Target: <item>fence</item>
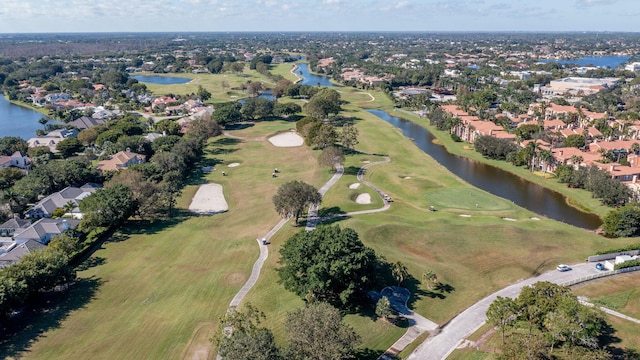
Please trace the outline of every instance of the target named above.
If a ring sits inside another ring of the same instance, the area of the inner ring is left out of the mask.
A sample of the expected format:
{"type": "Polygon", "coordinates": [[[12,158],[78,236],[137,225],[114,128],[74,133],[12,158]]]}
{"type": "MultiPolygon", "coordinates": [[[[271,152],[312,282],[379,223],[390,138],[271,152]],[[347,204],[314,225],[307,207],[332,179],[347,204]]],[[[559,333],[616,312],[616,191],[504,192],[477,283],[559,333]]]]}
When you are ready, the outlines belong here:
{"type": "Polygon", "coordinates": [[[631,272],[640,270],[640,266],[634,266],[636,267],[625,268],[616,270],[604,271],[600,273],[591,275],[561,283],[558,285],[565,286],[569,286],[603,277],[610,276],[622,273],[631,272]]]}

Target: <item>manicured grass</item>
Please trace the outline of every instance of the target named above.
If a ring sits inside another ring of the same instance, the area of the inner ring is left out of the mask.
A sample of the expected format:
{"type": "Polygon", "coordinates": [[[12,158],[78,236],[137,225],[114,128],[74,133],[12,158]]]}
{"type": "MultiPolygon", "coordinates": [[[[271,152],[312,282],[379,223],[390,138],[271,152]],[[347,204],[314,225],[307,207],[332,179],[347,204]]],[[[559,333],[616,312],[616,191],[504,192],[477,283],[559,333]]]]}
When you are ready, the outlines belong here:
{"type": "Polygon", "coordinates": [[[629,316],[640,319],[640,273],[628,273],[630,274],[620,275],[598,281],[592,282],[574,289],[574,294],[582,296],[586,296],[591,302],[622,313],[629,316]]]}
{"type": "Polygon", "coordinates": [[[452,352],[449,357],[446,358],[449,360],[487,360],[494,359],[493,355],[482,351],[470,349],[466,348],[467,349],[458,349],[452,352]]]}
{"type": "MultiPolygon", "coordinates": [[[[31,332],[20,332],[15,336],[24,347],[11,353],[30,358],[181,358],[197,329],[204,324],[214,325],[246,278],[258,253],[255,239],[264,234],[280,220],[270,200],[280,185],[291,180],[301,180],[320,188],[331,176],[327,169],[318,167],[315,152],[306,147],[276,148],[267,141],[268,136],[295,126],[291,122],[272,121],[229,132],[243,140],[220,137],[212,140],[203,165],[219,164],[216,170],[200,180],[221,183],[229,206],[229,212],[212,216],[182,216],[172,221],[149,224],[131,223],[93,255],[93,267],[79,272],[80,279],[98,282],[85,301],[63,313],[44,315],[42,322],[59,319],[50,326],[40,325],[37,337],[31,332]],[[281,171],[277,179],[269,176],[276,166],[281,171]],[[224,165],[237,161],[241,166],[230,168],[224,165]],[[227,172],[226,178],[219,175],[222,168],[227,172]]],[[[435,162],[392,126],[363,110],[359,106],[389,105],[389,100],[375,91],[376,103],[367,102],[365,97],[350,90],[343,97],[357,102],[345,107],[345,114],[351,116],[360,133],[358,151],[388,155],[392,162],[372,166],[364,177],[395,199],[389,211],[336,220],[337,224],[355,229],[363,242],[391,262],[402,261],[408,268],[411,276],[402,284],[415,292],[409,305],[419,313],[439,323],[443,323],[482,297],[519,279],[530,277],[553,268],[555,264],[579,262],[596,251],[633,243],[628,239],[609,240],[580,229],[550,220],[531,221],[532,213],[516,206],[502,206],[503,200],[476,190],[435,162]],[[425,289],[419,282],[422,272],[433,269],[443,286],[436,290],[425,289]],[[477,210],[474,204],[454,198],[471,191],[494,208],[477,210]],[[429,212],[430,196],[466,209],[444,208],[436,212],[429,212]],[[459,217],[460,210],[470,214],[470,218],[459,217]],[[515,218],[516,222],[503,221],[502,217],[515,218]]],[[[287,312],[304,303],[277,283],[278,251],[286,239],[303,228],[286,225],[271,239],[270,254],[258,282],[245,301],[255,304],[267,315],[266,325],[273,329],[278,343],[284,342],[283,322],[287,312]]],[[[363,338],[362,347],[383,351],[406,330],[351,313],[346,319],[363,338]]],[[[355,175],[347,175],[328,194],[320,209],[360,207],[350,203],[349,184],[355,182],[355,175]]],[[[349,155],[346,164],[358,168],[365,160],[378,161],[381,156],[349,155]]],[[[196,189],[197,180],[183,191],[179,206],[185,208],[196,189]]]]}
{"type": "MultiPolygon", "coordinates": [[[[315,154],[305,147],[295,148],[276,148],[266,140],[238,140],[221,137],[213,140],[207,155],[207,161],[225,164],[238,161],[241,166],[230,168],[217,164],[218,169],[201,180],[221,183],[230,209],[226,213],[210,216],[193,216],[186,214],[171,221],[151,224],[131,223],[106,243],[93,256],[95,266],[78,273],[79,279],[94,279],[100,283],[90,299],[82,306],[66,313],[58,325],[47,327],[33,344],[21,349],[13,349],[14,353],[29,358],[102,358],[106,359],[181,358],[194,331],[203,323],[215,323],[226,310],[230,300],[246,280],[258,253],[255,239],[264,234],[281,219],[273,208],[271,197],[282,183],[296,179],[319,186],[331,176],[315,168],[315,154]],[[272,179],[270,175],[275,166],[281,170],[279,178],[272,179]],[[222,168],[229,176],[219,176],[222,168]]],[[[184,209],[198,186],[192,185],[184,189],[179,206],[184,209]]],[[[274,123],[260,123],[251,128],[233,132],[239,137],[263,127],[273,127],[274,123]]],[[[16,338],[32,336],[29,332],[17,333],[16,338]]],[[[291,127],[290,123],[280,122],[281,129],[291,127]]],[[[40,321],[45,322],[54,315],[44,315],[40,321]]],[[[271,131],[263,131],[265,137],[271,131]]]]}
{"type": "Polygon", "coordinates": [[[504,199],[493,196],[486,192],[477,189],[459,188],[444,188],[427,193],[426,197],[428,201],[433,203],[437,208],[442,209],[478,210],[487,211],[510,210],[515,206],[504,199]]]}

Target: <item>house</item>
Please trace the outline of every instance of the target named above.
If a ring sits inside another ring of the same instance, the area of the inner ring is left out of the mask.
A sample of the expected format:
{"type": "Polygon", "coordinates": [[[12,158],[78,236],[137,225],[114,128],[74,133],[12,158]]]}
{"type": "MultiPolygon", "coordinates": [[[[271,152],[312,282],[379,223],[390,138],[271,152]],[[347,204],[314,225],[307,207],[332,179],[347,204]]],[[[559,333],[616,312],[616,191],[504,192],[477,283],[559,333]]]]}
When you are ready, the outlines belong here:
{"type": "Polygon", "coordinates": [[[0,225],[0,237],[12,237],[16,231],[16,230],[21,231],[21,229],[25,229],[30,226],[31,222],[30,220],[24,219],[14,218],[7,221],[0,225]]]}
{"type": "Polygon", "coordinates": [[[30,158],[26,155],[16,150],[11,156],[0,156],[0,168],[11,167],[15,167],[21,169],[28,169],[31,163],[30,158]]]}
{"type": "Polygon", "coordinates": [[[63,208],[69,205],[69,212],[73,218],[81,218],[82,215],[78,207],[80,200],[94,193],[100,186],[96,184],[88,183],[80,187],[68,187],[58,192],[52,194],[44,198],[25,213],[31,218],[36,219],[47,217],[51,217],[54,211],[59,208],[63,208]]]}
{"type": "Polygon", "coordinates": [[[90,117],[84,116],[70,122],[69,121],[69,125],[71,125],[80,130],[84,130],[98,125],[104,125],[105,121],[101,119],[90,117]]]}
{"type": "Polygon", "coordinates": [[[8,251],[0,256],[0,268],[4,268],[19,262],[21,258],[45,247],[46,246],[34,240],[29,240],[25,242],[20,244],[14,243],[11,245],[8,251]]]}
{"type": "Polygon", "coordinates": [[[59,130],[55,130],[50,132],[45,136],[41,137],[36,137],[28,139],[27,142],[29,147],[36,147],[45,146],[49,147],[51,152],[57,152],[57,144],[63,140],[71,137],[76,138],[79,133],[77,129],[63,129],[59,130]]]}
{"type": "Polygon", "coordinates": [[[126,168],[131,165],[143,163],[146,161],[146,157],[147,156],[128,151],[122,151],[113,155],[111,159],[107,160],[100,161],[98,164],[97,169],[101,171],[114,171],[126,168]]]}
{"type": "Polygon", "coordinates": [[[79,224],[81,220],[58,218],[54,219],[48,218],[42,218],[32,224],[27,228],[21,231],[15,233],[13,237],[18,245],[28,242],[30,240],[34,240],[45,245],[55,236],[62,234],[65,230],[75,229],[79,224]]]}

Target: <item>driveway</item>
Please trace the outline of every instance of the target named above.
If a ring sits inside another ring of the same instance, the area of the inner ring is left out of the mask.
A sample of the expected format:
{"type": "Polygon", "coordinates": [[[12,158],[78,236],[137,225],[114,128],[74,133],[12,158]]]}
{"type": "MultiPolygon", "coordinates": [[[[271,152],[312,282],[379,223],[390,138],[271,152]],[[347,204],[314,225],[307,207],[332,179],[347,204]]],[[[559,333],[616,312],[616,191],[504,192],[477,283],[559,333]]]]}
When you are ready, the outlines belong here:
{"type": "Polygon", "coordinates": [[[593,263],[580,263],[582,264],[572,265],[572,271],[560,272],[556,270],[550,271],[535,277],[520,281],[494,293],[481,300],[470,307],[451,320],[447,325],[443,327],[441,332],[436,335],[425,340],[407,359],[410,360],[438,360],[445,359],[466,337],[470,335],[483,325],[487,321],[486,312],[490,304],[495,300],[497,296],[514,298],[518,296],[521,290],[524,286],[528,286],[540,281],[547,281],[558,284],[562,284],[600,273],[600,271],[596,270],[593,263]]]}

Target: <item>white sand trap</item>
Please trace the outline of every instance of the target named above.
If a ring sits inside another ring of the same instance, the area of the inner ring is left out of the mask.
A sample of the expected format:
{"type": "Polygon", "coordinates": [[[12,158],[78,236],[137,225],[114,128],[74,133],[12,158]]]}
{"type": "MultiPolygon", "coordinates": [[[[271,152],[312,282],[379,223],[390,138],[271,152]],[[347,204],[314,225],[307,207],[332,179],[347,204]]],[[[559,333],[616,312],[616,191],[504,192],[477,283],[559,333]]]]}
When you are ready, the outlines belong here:
{"type": "Polygon", "coordinates": [[[508,221],[518,221],[515,219],[506,217],[504,218],[503,219],[503,220],[508,221]]]}
{"type": "Polygon", "coordinates": [[[226,166],[230,167],[236,167],[240,165],[240,163],[234,162],[235,163],[231,163],[226,166]]]}
{"type": "Polygon", "coordinates": [[[299,135],[294,132],[285,132],[276,135],[268,139],[274,146],[279,147],[297,147],[303,145],[304,139],[299,135]]]}
{"type": "Polygon", "coordinates": [[[364,160],[363,163],[367,164],[372,162],[368,160],[364,160]]]}
{"type": "Polygon", "coordinates": [[[407,180],[412,178],[410,177],[412,176],[405,176],[404,179],[408,179],[407,180]]]}
{"type": "Polygon", "coordinates": [[[190,211],[200,214],[213,214],[228,211],[228,205],[224,197],[222,185],[213,183],[209,183],[200,186],[193,198],[189,207],[190,211]]]}
{"type": "Polygon", "coordinates": [[[349,184],[349,189],[356,189],[360,187],[360,183],[354,183],[350,185],[349,184]]]}
{"type": "Polygon", "coordinates": [[[537,217],[531,217],[530,219],[535,221],[539,221],[541,219],[537,217]]]}
{"type": "Polygon", "coordinates": [[[370,194],[366,193],[364,193],[358,195],[355,201],[359,204],[370,204],[371,202],[371,198],[370,194]]]}
{"type": "Polygon", "coordinates": [[[472,216],[468,214],[461,214],[458,216],[463,217],[469,218],[472,216]]]}

